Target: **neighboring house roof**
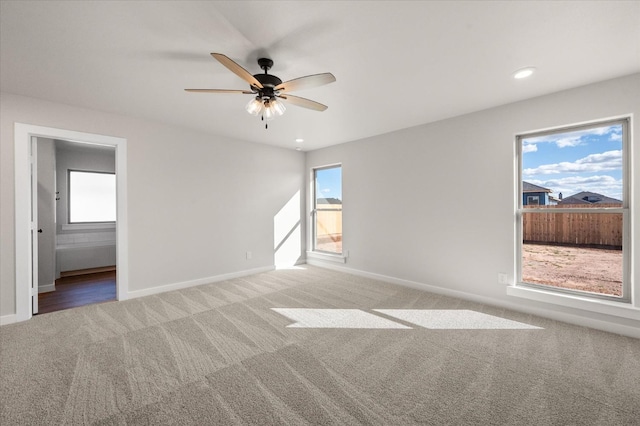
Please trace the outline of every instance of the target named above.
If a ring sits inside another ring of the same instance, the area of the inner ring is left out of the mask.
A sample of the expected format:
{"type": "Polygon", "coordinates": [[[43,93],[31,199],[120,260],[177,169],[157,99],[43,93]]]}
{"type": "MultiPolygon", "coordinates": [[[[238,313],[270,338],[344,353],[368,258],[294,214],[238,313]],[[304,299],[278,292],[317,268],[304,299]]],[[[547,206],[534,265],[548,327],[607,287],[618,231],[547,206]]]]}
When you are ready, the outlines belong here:
{"type": "Polygon", "coordinates": [[[551,194],[552,190],[536,185],[530,183],[523,180],[522,189],[524,193],[531,192],[547,192],[551,194]]]}
{"type": "Polygon", "coordinates": [[[562,199],[558,204],[585,204],[589,205],[596,204],[622,204],[622,200],[615,199],[601,194],[585,191],[583,191],[566,198],[562,199]]]}
{"type": "Polygon", "coordinates": [[[340,199],[334,198],[318,198],[317,203],[318,204],[342,204],[342,202],[340,199]]]}

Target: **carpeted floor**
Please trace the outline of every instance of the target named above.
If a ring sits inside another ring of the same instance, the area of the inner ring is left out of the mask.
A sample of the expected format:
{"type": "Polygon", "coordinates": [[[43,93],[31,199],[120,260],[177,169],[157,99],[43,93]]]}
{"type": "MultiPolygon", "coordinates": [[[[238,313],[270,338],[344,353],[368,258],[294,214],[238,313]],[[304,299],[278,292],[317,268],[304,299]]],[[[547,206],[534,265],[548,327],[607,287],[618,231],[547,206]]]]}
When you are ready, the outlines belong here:
{"type": "Polygon", "coordinates": [[[339,425],[363,424],[386,425],[425,424],[640,425],[640,340],[625,337],[313,267],[303,266],[122,302],[112,302],[41,315],[29,321],[0,328],[0,384],[1,410],[0,425],[89,424],[112,425],[306,424],[339,425]]]}

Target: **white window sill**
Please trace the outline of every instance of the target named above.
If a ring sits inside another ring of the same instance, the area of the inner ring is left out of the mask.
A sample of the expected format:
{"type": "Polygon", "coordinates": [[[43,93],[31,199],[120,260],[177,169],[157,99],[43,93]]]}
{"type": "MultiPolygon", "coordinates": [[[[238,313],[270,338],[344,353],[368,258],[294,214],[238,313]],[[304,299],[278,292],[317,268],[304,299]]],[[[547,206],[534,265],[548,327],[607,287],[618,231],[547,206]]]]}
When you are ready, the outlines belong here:
{"type": "Polygon", "coordinates": [[[89,230],[112,229],[116,229],[116,223],[84,223],[80,224],[62,224],[62,231],[81,230],[89,230]]]}
{"type": "Polygon", "coordinates": [[[307,251],[306,254],[308,259],[337,263],[342,263],[342,264],[346,263],[346,258],[342,255],[328,253],[313,251],[307,251]]]}
{"type": "Polygon", "coordinates": [[[541,302],[554,304],[586,311],[592,312],[636,320],[640,320],[640,308],[634,306],[630,303],[620,302],[582,297],[575,295],[557,293],[552,291],[548,291],[520,286],[507,286],[507,295],[541,302]]]}

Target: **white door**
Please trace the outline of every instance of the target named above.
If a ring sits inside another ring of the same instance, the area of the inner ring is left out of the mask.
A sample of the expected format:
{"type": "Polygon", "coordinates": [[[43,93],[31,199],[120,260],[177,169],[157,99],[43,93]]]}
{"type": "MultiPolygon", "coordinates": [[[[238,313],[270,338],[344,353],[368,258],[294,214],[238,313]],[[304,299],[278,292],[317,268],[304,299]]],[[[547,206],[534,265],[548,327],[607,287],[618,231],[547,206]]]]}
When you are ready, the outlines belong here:
{"type": "Polygon", "coordinates": [[[32,306],[32,314],[38,314],[38,236],[41,231],[38,227],[38,191],[37,168],[37,137],[31,137],[30,146],[31,155],[30,156],[31,192],[31,271],[31,287],[30,287],[32,306]]]}

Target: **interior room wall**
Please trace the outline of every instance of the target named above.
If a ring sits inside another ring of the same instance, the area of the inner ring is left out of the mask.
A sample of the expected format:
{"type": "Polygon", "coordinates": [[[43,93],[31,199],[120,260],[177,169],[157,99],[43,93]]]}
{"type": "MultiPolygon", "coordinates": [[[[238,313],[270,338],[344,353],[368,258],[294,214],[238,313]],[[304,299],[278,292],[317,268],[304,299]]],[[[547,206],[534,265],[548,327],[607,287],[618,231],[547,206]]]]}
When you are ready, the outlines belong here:
{"type": "MultiPolygon", "coordinates": [[[[508,273],[510,282],[515,282],[515,225],[516,187],[515,136],[519,133],[630,114],[634,114],[632,128],[636,143],[631,148],[631,161],[636,177],[640,168],[640,151],[638,147],[640,100],[640,74],[628,76],[421,126],[309,152],[307,156],[307,177],[312,168],[335,163],[343,163],[343,246],[350,253],[343,268],[427,285],[468,296],[481,296],[485,301],[532,310],[540,308],[572,315],[575,319],[588,318],[628,327],[640,327],[640,312],[636,312],[636,320],[609,316],[508,296],[504,285],[497,285],[497,273],[508,273]]],[[[632,219],[634,258],[632,266],[636,293],[640,266],[640,247],[639,216],[640,184],[631,177],[636,210],[632,219]]]]}
{"type": "Polygon", "coordinates": [[[38,218],[37,227],[43,231],[38,234],[38,282],[39,292],[51,291],[55,288],[56,270],[56,234],[55,211],[56,185],[55,181],[56,171],[56,158],[54,140],[46,138],[37,138],[37,174],[38,188],[37,193],[38,209],[38,218]]]}
{"type": "Polygon", "coordinates": [[[299,258],[303,258],[305,229],[303,200],[304,186],[304,153],[236,140],[217,137],[194,131],[150,121],[55,103],[6,93],[0,95],[1,184],[0,189],[0,235],[2,242],[0,257],[0,317],[15,314],[14,122],[127,138],[129,292],[138,292],[165,286],[273,267],[277,247],[274,229],[278,213],[293,200],[294,208],[290,209],[299,219],[300,232],[290,234],[294,244],[286,244],[289,250],[295,246],[299,258]]]}
{"type": "Polygon", "coordinates": [[[88,144],[82,144],[70,143],[66,141],[55,141],[57,162],[56,165],[56,173],[57,185],[60,199],[56,205],[58,218],[57,227],[58,234],[78,232],[71,230],[62,230],[62,224],[68,224],[68,170],[74,170],[115,173],[115,149],[110,147],[98,147],[88,144]]]}
{"type": "Polygon", "coordinates": [[[58,200],[56,204],[57,217],[56,278],[60,277],[61,272],[111,266],[116,265],[116,231],[114,227],[108,226],[102,227],[96,226],[91,229],[69,229],[68,225],[69,205],[68,188],[68,171],[73,170],[115,173],[115,149],[111,147],[106,147],[87,144],[80,144],[56,140],[55,144],[56,150],[56,185],[58,189],[58,200]]]}

